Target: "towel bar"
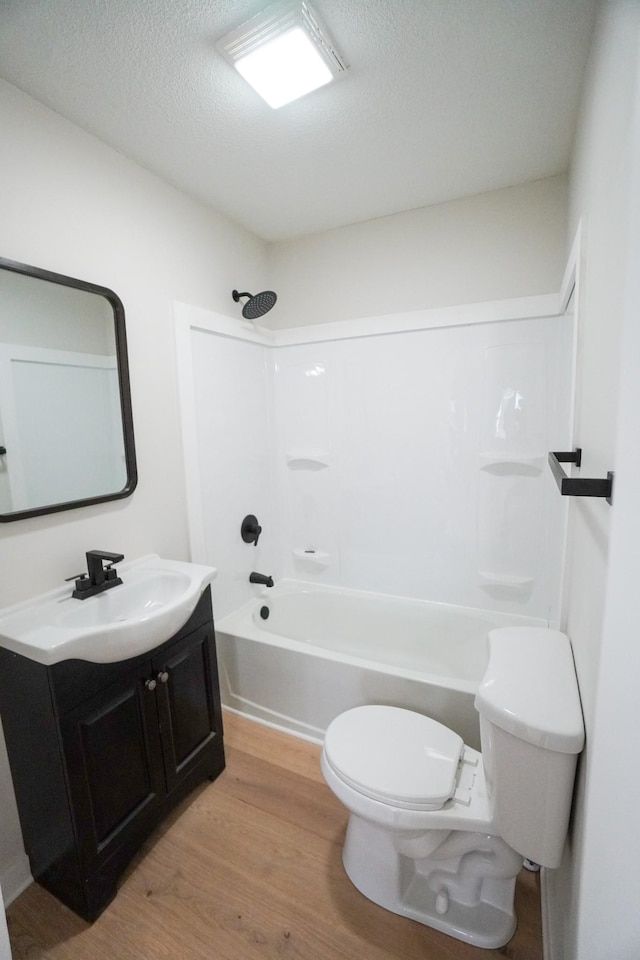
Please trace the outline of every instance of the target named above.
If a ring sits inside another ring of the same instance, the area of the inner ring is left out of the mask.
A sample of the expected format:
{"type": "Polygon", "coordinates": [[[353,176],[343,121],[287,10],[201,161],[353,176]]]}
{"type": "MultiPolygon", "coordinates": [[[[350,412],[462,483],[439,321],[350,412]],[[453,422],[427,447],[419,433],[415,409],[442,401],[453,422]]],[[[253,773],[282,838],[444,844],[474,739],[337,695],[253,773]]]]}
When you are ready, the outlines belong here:
{"type": "Polygon", "coordinates": [[[612,503],[613,472],[607,472],[607,479],[576,478],[568,477],[560,463],[571,463],[580,468],[581,462],[581,448],[577,448],[572,452],[549,452],[548,461],[561,494],[567,496],[594,497],[606,498],[608,504],[612,503]]]}

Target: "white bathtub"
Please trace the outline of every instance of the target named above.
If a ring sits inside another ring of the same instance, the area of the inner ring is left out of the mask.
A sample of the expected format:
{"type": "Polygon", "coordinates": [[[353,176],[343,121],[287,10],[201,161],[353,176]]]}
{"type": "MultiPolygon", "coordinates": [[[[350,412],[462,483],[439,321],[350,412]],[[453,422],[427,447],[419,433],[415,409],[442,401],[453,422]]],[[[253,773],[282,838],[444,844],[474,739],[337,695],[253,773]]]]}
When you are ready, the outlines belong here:
{"type": "Polygon", "coordinates": [[[320,743],[331,719],[350,707],[369,703],[394,704],[427,714],[457,731],[469,745],[479,748],[478,720],[472,703],[486,664],[488,631],[498,626],[519,625],[547,626],[546,621],[288,580],[284,580],[215,624],[223,704],[229,709],[320,743]],[[268,608],[267,620],[259,615],[262,608],[268,608]]]}

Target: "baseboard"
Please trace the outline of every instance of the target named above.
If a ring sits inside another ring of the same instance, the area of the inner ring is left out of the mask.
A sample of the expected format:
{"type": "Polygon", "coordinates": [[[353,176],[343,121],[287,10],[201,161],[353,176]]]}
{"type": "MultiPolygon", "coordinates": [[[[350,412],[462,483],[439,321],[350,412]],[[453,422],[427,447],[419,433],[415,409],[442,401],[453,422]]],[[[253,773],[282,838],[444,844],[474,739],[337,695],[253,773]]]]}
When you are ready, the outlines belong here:
{"type": "MultiPolygon", "coordinates": [[[[309,734],[284,723],[279,723],[267,718],[259,712],[256,713],[223,704],[222,706],[224,723],[224,712],[236,715],[274,730],[278,732],[284,733],[305,741],[320,745],[323,743],[323,737],[309,734]]],[[[261,711],[260,706],[257,711],[261,711]]]]}
{"type": "Polygon", "coordinates": [[[11,864],[3,869],[0,874],[0,883],[5,907],[9,906],[33,881],[30,871],[30,863],[25,853],[11,864]]]}

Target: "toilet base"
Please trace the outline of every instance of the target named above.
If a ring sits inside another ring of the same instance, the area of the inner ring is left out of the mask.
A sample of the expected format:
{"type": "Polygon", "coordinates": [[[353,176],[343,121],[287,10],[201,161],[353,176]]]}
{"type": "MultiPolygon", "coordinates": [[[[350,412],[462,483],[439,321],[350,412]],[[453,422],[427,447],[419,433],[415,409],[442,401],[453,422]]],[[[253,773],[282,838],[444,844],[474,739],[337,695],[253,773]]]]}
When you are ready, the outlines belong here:
{"type": "Polygon", "coordinates": [[[484,834],[458,831],[430,831],[426,834],[393,833],[351,814],[343,851],[343,863],[347,874],[357,889],[369,899],[394,913],[408,917],[475,946],[491,949],[501,947],[510,940],[516,928],[516,919],[513,904],[516,876],[522,865],[522,858],[500,838],[484,834]],[[426,846],[430,849],[429,857],[419,856],[426,846]]]}

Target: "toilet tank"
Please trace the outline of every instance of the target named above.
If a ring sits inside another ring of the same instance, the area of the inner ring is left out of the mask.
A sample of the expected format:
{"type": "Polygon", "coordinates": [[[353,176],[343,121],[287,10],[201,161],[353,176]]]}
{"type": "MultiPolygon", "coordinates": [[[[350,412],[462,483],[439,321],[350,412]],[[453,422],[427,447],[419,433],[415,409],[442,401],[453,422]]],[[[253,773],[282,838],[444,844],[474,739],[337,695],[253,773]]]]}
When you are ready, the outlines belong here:
{"type": "Polygon", "coordinates": [[[489,632],[489,662],[474,703],[480,715],[481,748],[489,797],[499,835],[521,855],[547,867],[559,867],[567,830],[577,758],[584,745],[584,729],[576,675],[570,643],[566,635],[556,630],[528,627],[509,627],[489,632]]]}

